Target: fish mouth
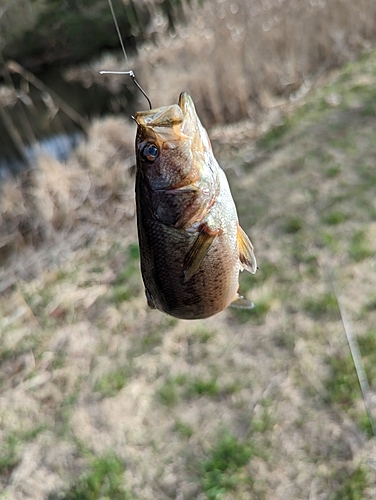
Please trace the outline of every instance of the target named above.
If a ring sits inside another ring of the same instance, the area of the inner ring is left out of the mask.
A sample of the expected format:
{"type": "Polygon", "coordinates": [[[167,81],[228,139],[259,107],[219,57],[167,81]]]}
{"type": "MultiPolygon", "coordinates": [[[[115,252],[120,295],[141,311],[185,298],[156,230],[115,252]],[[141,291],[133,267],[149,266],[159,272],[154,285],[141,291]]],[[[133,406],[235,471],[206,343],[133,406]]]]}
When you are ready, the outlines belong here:
{"type": "Polygon", "coordinates": [[[179,99],[178,104],[184,115],[185,116],[189,113],[193,111],[195,112],[195,107],[192,99],[189,94],[185,93],[187,92],[182,92],[179,97],[179,99]]]}
{"type": "Polygon", "coordinates": [[[184,117],[183,122],[181,126],[181,132],[186,136],[192,138],[201,136],[201,131],[202,127],[199,119],[197,115],[194,103],[190,95],[185,92],[180,94],[179,101],[179,106],[182,112],[184,117]]]}
{"type": "Polygon", "coordinates": [[[166,106],[149,110],[148,111],[136,112],[134,118],[137,124],[142,127],[148,127],[152,128],[159,127],[166,127],[164,128],[172,127],[179,124],[183,122],[184,118],[183,112],[180,106],[176,104],[172,105],[166,106]]]}
{"type": "Polygon", "coordinates": [[[195,121],[197,115],[196,114],[194,104],[192,99],[186,92],[182,92],[179,97],[178,104],[175,104],[154,109],[135,113],[134,119],[139,126],[154,128],[160,127],[169,128],[181,124],[186,121],[195,121]]]}

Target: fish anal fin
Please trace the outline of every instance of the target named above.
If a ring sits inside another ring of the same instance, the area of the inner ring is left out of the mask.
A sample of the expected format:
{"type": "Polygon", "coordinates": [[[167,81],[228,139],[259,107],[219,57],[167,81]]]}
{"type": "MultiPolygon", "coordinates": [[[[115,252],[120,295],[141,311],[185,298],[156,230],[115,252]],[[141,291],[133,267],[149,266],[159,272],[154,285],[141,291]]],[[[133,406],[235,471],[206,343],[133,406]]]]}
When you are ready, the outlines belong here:
{"type": "Polygon", "coordinates": [[[237,232],[237,239],[239,254],[239,259],[241,263],[242,268],[248,271],[254,275],[257,269],[257,264],[253,246],[250,240],[238,223],[237,232]]]}
{"type": "Polygon", "coordinates": [[[187,254],[184,261],[184,282],[187,282],[198,270],[206,254],[213,243],[215,239],[222,231],[221,229],[212,230],[205,223],[201,229],[191,248],[187,254]]]}
{"type": "Polygon", "coordinates": [[[248,300],[237,293],[236,293],[234,298],[232,302],[230,303],[230,307],[232,307],[242,309],[252,309],[255,307],[253,302],[248,300]]]}

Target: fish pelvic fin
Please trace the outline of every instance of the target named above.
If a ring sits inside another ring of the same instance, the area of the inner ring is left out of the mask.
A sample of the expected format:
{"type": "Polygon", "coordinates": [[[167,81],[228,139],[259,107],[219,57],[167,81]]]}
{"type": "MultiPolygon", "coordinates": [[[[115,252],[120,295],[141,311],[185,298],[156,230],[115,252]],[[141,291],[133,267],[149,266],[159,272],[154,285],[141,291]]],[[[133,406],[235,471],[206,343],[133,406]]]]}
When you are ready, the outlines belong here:
{"type": "Polygon", "coordinates": [[[232,307],[242,309],[252,309],[255,307],[253,302],[248,300],[242,296],[237,293],[236,293],[232,302],[231,302],[229,306],[232,307]]]}
{"type": "Polygon", "coordinates": [[[237,239],[239,254],[239,258],[241,265],[243,271],[244,269],[253,274],[255,274],[257,269],[257,265],[256,258],[254,252],[254,248],[250,240],[238,223],[237,232],[237,239]]]}
{"type": "Polygon", "coordinates": [[[156,306],[154,301],[149,291],[145,288],[145,293],[147,301],[147,303],[150,309],[156,309],[156,306]]]}
{"type": "Polygon", "coordinates": [[[191,248],[187,254],[184,260],[184,266],[183,270],[185,283],[197,272],[206,254],[213,243],[215,239],[222,231],[221,229],[213,230],[208,227],[207,224],[204,224],[199,233],[191,248]]]}

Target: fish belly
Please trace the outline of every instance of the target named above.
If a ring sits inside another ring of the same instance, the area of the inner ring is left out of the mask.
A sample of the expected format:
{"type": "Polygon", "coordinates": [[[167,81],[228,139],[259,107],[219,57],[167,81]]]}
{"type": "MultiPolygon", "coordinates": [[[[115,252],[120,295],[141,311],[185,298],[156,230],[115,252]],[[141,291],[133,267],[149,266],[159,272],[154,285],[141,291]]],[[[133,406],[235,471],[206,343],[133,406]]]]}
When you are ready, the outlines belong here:
{"type": "Polygon", "coordinates": [[[170,315],[184,319],[196,319],[208,317],[221,311],[229,305],[234,297],[238,287],[239,264],[238,257],[232,246],[228,244],[228,235],[222,234],[215,239],[204,258],[198,270],[189,280],[185,281],[184,264],[185,258],[197,237],[197,233],[190,233],[185,230],[180,230],[167,227],[159,222],[149,218],[142,218],[139,224],[139,232],[141,269],[145,288],[156,308],[170,315]]]}

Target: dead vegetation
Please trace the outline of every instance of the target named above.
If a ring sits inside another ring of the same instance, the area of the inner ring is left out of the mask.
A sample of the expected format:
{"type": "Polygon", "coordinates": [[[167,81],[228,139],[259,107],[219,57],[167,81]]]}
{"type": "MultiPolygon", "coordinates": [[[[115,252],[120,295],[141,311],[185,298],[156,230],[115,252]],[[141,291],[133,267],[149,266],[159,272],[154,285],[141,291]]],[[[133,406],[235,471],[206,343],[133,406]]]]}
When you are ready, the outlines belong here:
{"type": "Polygon", "coordinates": [[[36,248],[39,244],[53,240],[56,231],[70,232],[83,224],[107,224],[104,219],[110,218],[110,225],[115,224],[123,217],[134,217],[132,168],[134,164],[133,141],[133,126],[122,119],[109,118],[93,123],[88,134],[88,138],[78,148],[68,163],[62,163],[45,153],[41,153],[34,167],[22,173],[19,178],[7,181],[2,187],[0,203],[0,251],[3,259],[26,246],[31,245],[36,248]]]}
{"type": "MultiPolygon", "coordinates": [[[[309,498],[313,500],[374,500],[376,479],[374,440],[341,323],[337,305],[326,267],[331,267],[348,316],[352,319],[370,384],[370,408],[375,412],[375,230],[374,109],[376,55],[372,52],[365,59],[346,66],[328,86],[322,88],[298,106],[281,127],[269,130],[257,143],[251,140],[253,129],[244,125],[217,131],[214,148],[230,180],[242,224],[255,242],[260,269],[255,276],[241,275],[241,291],[257,305],[253,311],[228,310],[208,320],[180,321],[147,308],[141,281],[134,219],[127,216],[127,193],[134,192],[127,165],[119,168],[126,181],[121,191],[101,177],[101,165],[116,169],[126,147],[115,131],[122,125],[110,120],[107,129],[94,124],[88,143],[76,153],[85,195],[75,211],[80,216],[71,235],[82,232],[91,236],[72,243],[63,229],[55,233],[55,243],[13,258],[9,265],[16,278],[0,296],[1,417],[0,464],[2,494],[12,500],[20,497],[75,500],[102,497],[125,499],[261,499],[309,498]],[[107,148],[112,161],[101,161],[101,148],[107,148]]],[[[49,188],[49,198],[54,199],[54,188],[49,188]]]]}
{"type": "MultiPolygon", "coordinates": [[[[0,262],[0,495],[7,499],[76,500],[97,498],[155,500],[175,499],[256,500],[294,499],[327,500],[374,500],[376,494],[375,443],[347,345],[327,267],[332,268],[345,310],[353,322],[370,385],[370,408],[375,414],[376,400],[375,187],[375,120],[376,54],[371,51],[331,76],[332,80],[276,118],[277,126],[264,130],[248,120],[213,132],[215,154],[229,177],[242,224],[254,241],[260,268],[255,276],[241,275],[241,292],[257,304],[253,311],[228,310],[206,321],[179,321],[147,308],[140,276],[133,203],[133,125],[113,117],[92,124],[87,138],[66,165],[41,155],[38,168],[5,185],[1,195],[1,249],[9,258],[0,262]]],[[[343,19],[345,4],[354,24],[362,22],[361,46],[371,17],[363,18],[364,10],[353,11],[348,2],[336,2],[338,19],[343,19]]],[[[165,92],[181,92],[178,76],[165,80],[165,92]]],[[[258,19],[277,7],[264,1],[254,17],[258,19]]],[[[214,9],[232,9],[226,1],[206,5],[205,16],[214,9]]],[[[159,84],[154,92],[161,90],[160,61],[152,58],[159,84]]],[[[330,9],[326,3],[310,2],[311,9],[330,9]]],[[[263,106],[268,100],[268,91],[256,95],[263,106]]],[[[221,81],[229,89],[240,82],[221,81]]],[[[219,109],[216,116],[222,121],[227,113],[219,109]]],[[[179,46],[181,33],[169,43],[179,46]]],[[[204,92],[195,97],[202,107],[204,92]]],[[[235,99],[249,99],[235,92],[235,99]]],[[[262,36],[271,36],[269,28],[262,36]]]]}
{"type": "Polygon", "coordinates": [[[267,108],[280,97],[287,98],[310,86],[322,71],[342,64],[369,44],[373,36],[374,5],[367,1],[361,5],[342,0],[317,2],[311,1],[236,1],[227,0],[218,2],[205,2],[202,9],[195,9],[190,15],[193,22],[181,27],[174,38],[161,38],[157,46],[149,45],[142,48],[135,66],[140,79],[149,91],[157,106],[176,99],[182,89],[193,95],[200,114],[206,124],[234,122],[246,117],[257,118],[261,108],[267,108]],[[176,77],[170,77],[166,68],[172,68],[176,77]]]}
{"type": "MultiPolygon", "coordinates": [[[[234,122],[251,117],[252,138],[263,132],[271,124],[282,124],[284,117],[275,109],[289,100],[305,93],[325,69],[339,66],[370,45],[374,35],[375,6],[367,1],[355,4],[345,0],[315,2],[306,0],[298,3],[292,0],[276,1],[223,1],[185,6],[187,23],[179,25],[171,36],[166,36],[167,23],[161,14],[155,16],[153,30],[156,35],[156,43],[147,43],[140,47],[138,57],[129,63],[149,93],[155,107],[176,101],[182,90],[188,91],[193,97],[200,117],[206,125],[234,122]]],[[[16,181],[11,180],[3,186],[0,202],[0,253],[4,256],[31,243],[35,245],[50,239],[57,229],[75,227],[76,221],[83,217],[78,209],[89,196],[90,200],[85,206],[101,206],[105,199],[124,197],[124,189],[132,155],[134,131],[132,126],[114,118],[107,120],[105,124],[96,123],[91,128],[88,141],[82,145],[77,157],[66,166],[41,156],[33,169],[16,181]]],[[[98,74],[101,69],[115,70],[124,69],[124,62],[107,53],[101,60],[79,68],[72,68],[65,73],[68,80],[80,79],[86,87],[95,84],[107,85],[115,93],[121,92],[126,77],[98,74]]],[[[14,63],[8,65],[24,77],[25,83],[34,85],[46,94],[50,92],[38,79],[14,63]]],[[[4,110],[15,103],[17,92],[13,87],[2,87],[1,100],[4,110]]],[[[13,123],[9,123],[10,131],[22,153],[24,148],[13,123]]],[[[67,105],[60,100],[53,103],[53,108],[64,110],[67,105]]],[[[138,95],[141,107],[145,106],[142,96],[138,95]]],[[[128,216],[133,209],[127,208],[128,216]]],[[[68,106],[65,112],[71,114],[68,106]]]]}
{"type": "MultiPolygon", "coordinates": [[[[192,95],[200,116],[206,125],[231,122],[250,117],[255,120],[267,109],[277,104],[280,99],[295,98],[308,90],[325,70],[339,66],[370,46],[375,36],[376,5],[366,0],[356,3],[347,0],[321,1],[267,0],[221,0],[196,3],[186,9],[187,24],[181,24],[170,37],[165,34],[166,26],[160,16],[161,31],[154,42],[147,43],[140,47],[138,55],[125,69],[124,58],[105,55],[101,61],[68,72],[70,79],[80,79],[88,85],[92,83],[107,85],[121,93],[122,85],[132,85],[126,78],[112,75],[99,76],[100,69],[119,70],[133,69],[144,87],[149,92],[154,108],[176,101],[181,91],[186,91],[192,95]]],[[[139,95],[139,107],[145,107],[144,99],[139,95]]]]}

